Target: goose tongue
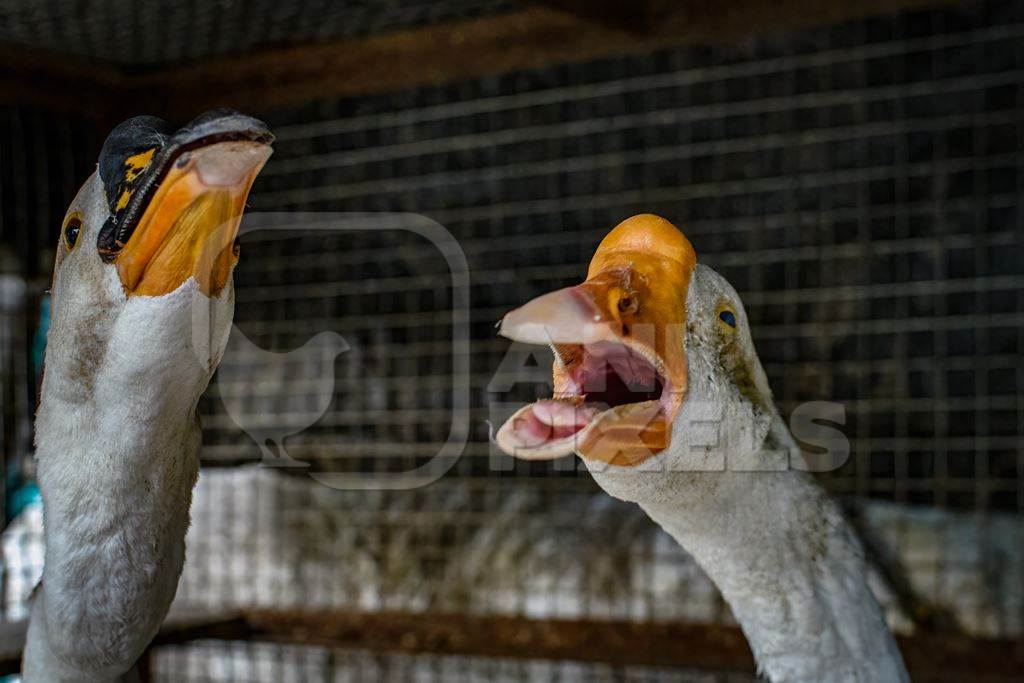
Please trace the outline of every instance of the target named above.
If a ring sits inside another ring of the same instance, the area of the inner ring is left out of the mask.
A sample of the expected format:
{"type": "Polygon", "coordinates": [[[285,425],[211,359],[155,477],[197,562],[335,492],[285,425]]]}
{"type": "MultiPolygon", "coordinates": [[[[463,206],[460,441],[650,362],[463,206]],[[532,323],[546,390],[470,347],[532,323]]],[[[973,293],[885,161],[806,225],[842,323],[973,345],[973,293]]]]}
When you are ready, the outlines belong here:
{"type": "Polygon", "coordinates": [[[506,452],[526,460],[550,460],[574,454],[576,448],[576,435],[587,427],[600,411],[598,407],[585,405],[568,399],[542,399],[519,410],[501,426],[495,438],[498,445],[506,452]]]}
{"type": "Polygon", "coordinates": [[[586,427],[599,411],[595,406],[591,406],[567,400],[549,399],[543,399],[532,404],[532,415],[542,425],[548,428],[549,436],[554,439],[572,435],[586,427]]]}
{"type": "Polygon", "coordinates": [[[668,421],[659,401],[647,401],[628,404],[609,409],[603,404],[582,403],[572,399],[543,399],[518,410],[500,429],[496,436],[496,443],[505,451],[521,459],[532,460],[549,460],[571,455],[577,452],[585,452],[589,458],[619,465],[635,464],[666,448],[668,441],[668,421]]]}

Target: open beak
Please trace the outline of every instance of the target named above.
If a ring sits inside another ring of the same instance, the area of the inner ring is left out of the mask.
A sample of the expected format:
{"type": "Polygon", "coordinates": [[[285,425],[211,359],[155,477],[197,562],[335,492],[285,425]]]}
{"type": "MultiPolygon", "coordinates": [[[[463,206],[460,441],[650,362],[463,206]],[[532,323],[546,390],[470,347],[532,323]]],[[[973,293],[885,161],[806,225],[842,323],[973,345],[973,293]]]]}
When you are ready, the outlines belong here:
{"type": "Polygon", "coordinates": [[[638,215],[623,222],[604,238],[591,262],[586,282],[542,296],[505,315],[498,333],[519,342],[551,345],[554,352],[554,396],[523,407],[500,428],[495,440],[505,452],[524,459],[551,459],[577,453],[582,457],[617,465],[635,465],[662,451],[670,443],[672,422],[685,396],[687,371],[685,349],[686,294],[697,258],[688,240],[674,225],[654,215],[638,215]]]}

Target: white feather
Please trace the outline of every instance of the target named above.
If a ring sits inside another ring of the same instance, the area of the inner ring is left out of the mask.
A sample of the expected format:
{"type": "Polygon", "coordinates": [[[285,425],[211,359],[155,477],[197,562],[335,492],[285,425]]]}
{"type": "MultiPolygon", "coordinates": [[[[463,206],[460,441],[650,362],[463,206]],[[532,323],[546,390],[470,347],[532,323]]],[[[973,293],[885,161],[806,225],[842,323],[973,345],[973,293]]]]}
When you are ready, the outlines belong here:
{"type": "Polygon", "coordinates": [[[233,307],[233,292],[230,284],[215,300],[202,295],[194,278],[161,297],[125,297],[114,266],[102,263],[93,245],[107,208],[95,173],[71,206],[84,215],[79,247],[64,256],[55,275],[53,320],[48,339],[44,380],[36,425],[38,479],[44,502],[45,569],[32,609],[23,668],[26,683],[109,681],[129,669],[155,634],[173,598],[184,559],[184,541],[192,489],[197,478],[200,435],[195,406],[225,348],[233,307]]]}

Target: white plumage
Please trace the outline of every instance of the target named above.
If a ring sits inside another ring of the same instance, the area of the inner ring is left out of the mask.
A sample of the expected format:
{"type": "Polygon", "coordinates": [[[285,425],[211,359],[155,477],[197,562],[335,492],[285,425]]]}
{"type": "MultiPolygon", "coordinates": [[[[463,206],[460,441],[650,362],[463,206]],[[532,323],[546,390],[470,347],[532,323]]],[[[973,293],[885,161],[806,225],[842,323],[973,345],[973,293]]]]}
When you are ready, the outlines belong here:
{"type": "MultiPolygon", "coordinates": [[[[36,423],[38,474],[45,501],[46,569],[33,607],[24,668],[25,681],[110,681],[132,665],[157,630],[174,595],[183,558],[191,490],[198,474],[198,452],[201,436],[194,408],[222,353],[231,321],[234,295],[230,285],[214,300],[203,296],[193,279],[164,297],[125,297],[116,272],[84,249],[71,252],[55,277],[53,323],[49,335],[42,399],[36,423]]],[[[107,208],[98,177],[93,175],[71,207],[84,215],[82,240],[93,240],[107,208]]]]}
{"type": "Polygon", "coordinates": [[[173,599],[184,560],[191,494],[198,475],[201,437],[196,407],[224,352],[235,306],[231,275],[236,258],[232,245],[251,182],[270,154],[270,135],[260,121],[222,110],[201,116],[171,136],[162,120],[139,116],[116,127],[104,144],[98,168],[71,203],[62,230],[52,289],[53,306],[36,427],[37,473],[44,505],[45,561],[41,583],[33,598],[22,673],[26,683],[113,682],[133,665],[157,631],[173,599]]]}

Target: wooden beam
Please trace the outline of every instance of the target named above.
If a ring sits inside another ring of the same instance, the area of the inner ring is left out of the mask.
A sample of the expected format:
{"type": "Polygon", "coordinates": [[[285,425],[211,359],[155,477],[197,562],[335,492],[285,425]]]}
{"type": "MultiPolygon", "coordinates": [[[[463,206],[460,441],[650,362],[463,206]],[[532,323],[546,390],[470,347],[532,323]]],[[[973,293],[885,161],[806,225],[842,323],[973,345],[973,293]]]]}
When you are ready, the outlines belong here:
{"type": "Polygon", "coordinates": [[[276,107],[295,105],[325,97],[353,96],[449,82],[524,69],[625,55],[645,54],[675,44],[732,41],[783,28],[835,22],[885,11],[948,4],[956,0],[864,0],[858,3],[824,2],[817,0],[638,0],[635,23],[626,22],[615,0],[601,0],[595,4],[578,0],[544,0],[545,6],[532,5],[518,11],[327,44],[293,47],[172,69],[133,79],[131,102],[145,102],[148,109],[181,118],[215,106],[231,106],[260,113],[276,107]]]}
{"type": "Polygon", "coordinates": [[[130,88],[131,79],[115,70],[86,64],[81,61],[8,45],[0,45],[0,105],[10,105],[66,112],[103,126],[127,109],[121,94],[130,88]]]}
{"type": "Polygon", "coordinates": [[[247,617],[254,639],[366,650],[529,659],[567,660],[608,663],[614,665],[644,665],[685,666],[708,671],[733,671],[754,672],[754,661],[740,629],[713,625],[614,621],[536,620],[519,617],[389,613],[351,614],[332,612],[309,612],[253,611],[247,617]]]}
{"type": "Polygon", "coordinates": [[[536,7],[522,11],[328,44],[288,48],[250,55],[243,58],[215,60],[140,77],[132,83],[135,101],[145,101],[153,111],[196,111],[227,104],[255,112],[330,96],[351,96],[461,80],[566,61],[626,52],[638,48],[638,38],[585,22],[567,14],[536,7]]]}
{"type": "MultiPolygon", "coordinates": [[[[176,613],[169,617],[153,645],[179,644],[202,639],[259,641],[369,651],[600,662],[618,666],[669,666],[714,671],[753,673],[753,659],[741,630],[737,627],[705,624],[587,620],[537,620],[515,617],[453,614],[373,613],[260,609],[216,614],[208,612],[176,613]]],[[[1024,640],[973,638],[958,634],[918,634],[897,638],[913,680],[917,683],[1009,683],[1024,678],[1024,640]]],[[[24,635],[24,624],[0,624],[0,674],[16,672],[24,635]]]]}
{"type": "MultiPolygon", "coordinates": [[[[599,662],[620,666],[639,665],[682,667],[708,671],[754,673],[754,661],[742,631],[738,627],[688,623],[579,620],[535,620],[518,617],[388,613],[354,614],[349,613],[258,610],[246,613],[252,639],[366,650],[599,662]]],[[[921,634],[897,638],[913,680],[917,683],[950,683],[968,680],[977,683],[1011,683],[1024,677],[1024,640],[972,638],[955,634],[921,634]]]]}
{"type": "Polygon", "coordinates": [[[81,60],[26,53],[12,48],[0,48],[0,102],[24,102],[78,112],[97,121],[116,121],[134,113],[151,112],[179,122],[214,106],[230,106],[259,114],[278,107],[295,106],[320,98],[352,96],[469,79],[509,71],[630,54],[643,54],[678,43],[731,41],[782,28],[836,22],[875,13],[951,3],[955,0],[867,0],[857,3],[783,0],[640,0],[626,4],[609,0],[533,0],[534,4],[519,11],[335,42],[288,47],[132,75],[109,67],[81,66],[81,60]]]}

